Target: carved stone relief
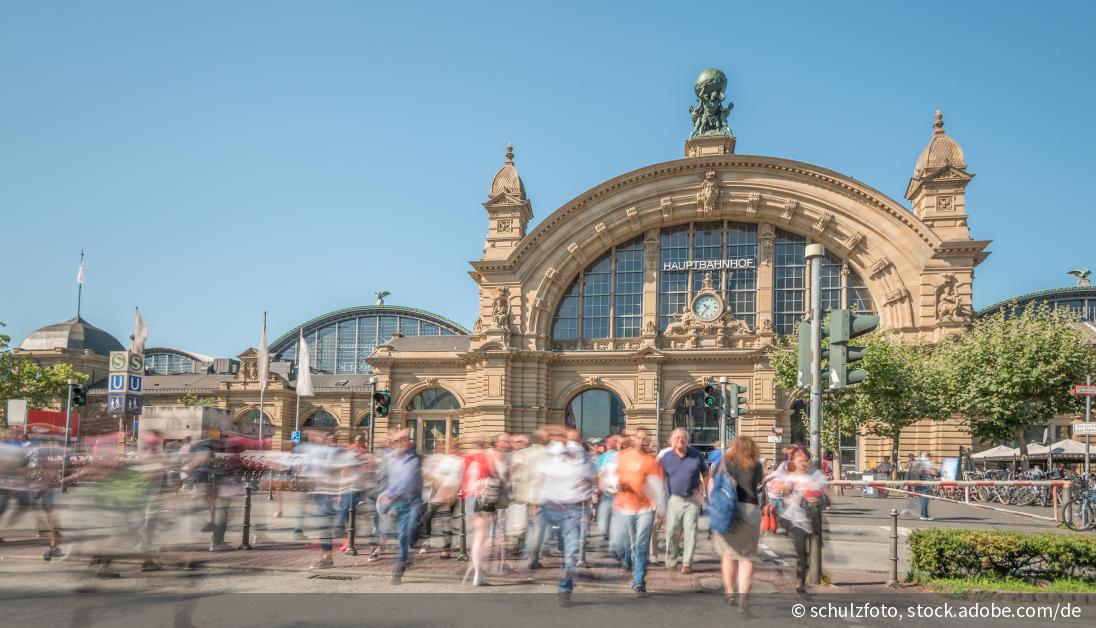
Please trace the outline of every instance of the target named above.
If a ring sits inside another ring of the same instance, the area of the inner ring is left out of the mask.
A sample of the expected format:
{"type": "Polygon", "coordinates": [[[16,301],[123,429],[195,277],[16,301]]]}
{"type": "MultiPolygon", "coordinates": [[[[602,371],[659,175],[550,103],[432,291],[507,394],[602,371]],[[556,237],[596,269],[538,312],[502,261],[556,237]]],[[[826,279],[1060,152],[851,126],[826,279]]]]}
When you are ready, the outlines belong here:
{"type": "Polygon", "coordinates": [[[958,280],[954,273],[944,273],[943,281],[936,289],[936,317],[940,322],[965,323],[970,321],[973,315],[971,308],[966,304],[958,292],[958,280]]]}
{"type": "Polygon", "coordinates": [[[705,175],[702,181],[700,190],[697,194],[697,198],[698,210],[703,213],[708,214],[712,213],[718,208],[722,191],[719,187],[717,176],[715,171],[708,171],[705,175]]]}

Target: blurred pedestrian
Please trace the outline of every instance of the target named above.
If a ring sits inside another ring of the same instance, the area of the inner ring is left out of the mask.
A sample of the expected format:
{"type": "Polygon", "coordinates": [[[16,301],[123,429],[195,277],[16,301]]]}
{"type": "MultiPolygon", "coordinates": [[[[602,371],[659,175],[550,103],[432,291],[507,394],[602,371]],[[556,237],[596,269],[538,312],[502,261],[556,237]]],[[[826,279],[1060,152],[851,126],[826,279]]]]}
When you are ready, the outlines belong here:
{"type": "Polygon", "coordinates": [[[395,517],[398,551],[393,567],[391,579],[392,584],[399,584],[408,565],[410,549],[419,520],[419,512],[422,502],[422,489],[423,485],[421,461],[410,440],[410,433],[406,430],[400,430],[392,436],[393,452],[388,462],[387,469],[388,487],[381,496],[380,501],[386,510],[390,510],[395,517]]]}
{"type": "Polygon", "coordinates": [[[689,445],[688,431],[683,428],[676,428],[670,435],[671,450],[663,456],[660,461],[667,483],[669,497],[666,518],[666,544],[665,565],[668,570],[675,569],[680,559],[681,573],[685,575],[691,574],[699,522],[706,487],[707,467],[703,457],[699,451],[689,445]]]}
{"type": "Polygon", "coordinates": [[[646,577],[650,542],[655,514],[663,500],[664,480],[662,469],[654,455],[648,449],[647,434],[645,430],[639,429],[631,436],[631,446],[620,452],[617,457],[618,490],[614,497],[613,530],[610,543],[614,553],[626,568],[633,571],[631,584],[633,592],[638,596],[647,596],[646,577]]]}
{"type": "Polygon", "coordinates": [[[746,612],[748,595],[751,587],[754,564],[757,554],[761,522],[761,488],[764,477],[758,446],[750,436],[738,436],[713,473],[725,473],[733,479],[737,490],[737,510],[733,526],[725,534],[713,534],[713,543],[720,558],[725,597],[728,603],[737,605],[741,611],[746,612]]]}
{"type": "Polygon", "coordinates": [[[821,544],[822,511],[828,501],[826,490],[826,479],[820,471],[812,466],[806,448],[795,446],[788,460],[787,471],[784,481],[784,508],[782,516],[787,523],[797,557],[797,592],[801,593],[805,592],[805,580],[809,565],[809,550],[812,539],[821,544]]]}

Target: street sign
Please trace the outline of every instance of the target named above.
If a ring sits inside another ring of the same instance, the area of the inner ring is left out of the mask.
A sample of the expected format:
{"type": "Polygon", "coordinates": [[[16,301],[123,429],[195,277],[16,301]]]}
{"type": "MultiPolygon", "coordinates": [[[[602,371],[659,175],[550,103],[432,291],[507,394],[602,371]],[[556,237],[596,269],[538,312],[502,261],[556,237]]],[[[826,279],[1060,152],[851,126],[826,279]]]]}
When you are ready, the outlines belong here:
{"type": "Polygon", "coordinates": [[[301,431],[293,431],[291,438],[291,442],[295,444],[301,444],[301,431]]]}
{"type": "Polygon", "coordinates": [[[781,442],[782,442],[782,437],[779,435],[769,435],[767,438],[769,443],[777,444],[781,442]]]}
{"type": "Polygon", "coordinates": [[[129,354],[128,367],[129,372],[139,374],[143,374],[144,370],[144,356],[139,354],[129,354]]]}
{"type": "Polygon", "coordinates": [[[8,426],[21,425],[25,425],[27,421],[27,401],[24,399],[9,399],[7,403],[7,411],[6,418],[8,426]]]}
{"type": "Polygon", "coordinates": [[[128,363],[128,351],[111,351],[109,359],[109,370],[113,372],[116,371],[125,371],[128,363]]]}
{"type": "Polygon", "coordinates": [[[127,392],[134,393],[141,393],[143,376],[130,374],[127,381],[127,392]]]}
{"type": "Polygon", "coordinates": [[[108,380],[108,393],[124,393],[126,390],[126,373],[110,373],[108,380]]]}
{"type": "Polygon", "coordinates": [[[125,399],[126,397],[124,393],[109,393],[107,397],[107,410],[108,414],[125,414],[125,399]]]}
{"type": "Polygon", "coordinates": [[[1096,435],[1096,422],[1083,422],[1073,424],[1073,434],[1076,435],[1088,435],[1086,436],[1096,435]]]}
{"type": "Polygon", "coordinates": [[[142,397],[139,395],[125,395],[125,412],[128,414],[140,414],[142,407],[142,397]]]}
{"type": "Polygon", "coordinates": [[[1074,384],[1073,395],[1086,396],[1096,396],[1096,385],[1086,384],[1074,384]]]}

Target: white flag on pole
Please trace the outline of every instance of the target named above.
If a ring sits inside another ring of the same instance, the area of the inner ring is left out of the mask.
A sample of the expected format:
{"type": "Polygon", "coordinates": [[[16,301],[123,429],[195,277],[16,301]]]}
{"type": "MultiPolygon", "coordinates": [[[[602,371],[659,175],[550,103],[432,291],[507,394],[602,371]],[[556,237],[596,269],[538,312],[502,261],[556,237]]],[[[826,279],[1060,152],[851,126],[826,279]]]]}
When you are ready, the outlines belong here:
{"type": "Polygon", "coordinates": [[[266,391],[269,381],[269,350],[267,344],[266,313],[264,312],[260,343],[257,356],[258,376],[260,384],[260,389],[266,391]]]}
{"type": "Polygon", "coordinates": [[[298,397],[310,397],[314,395],[310,369],[310,353],[308,345],[303,336],[303,329],[299,337],[298,362],[298,373],[296,390],[298,397]]]}
{"type": "Polygon", "coordinates": [[[85,273],[85,264],[82,259],[79,266],[78,273],[76,279],[78,285],[82,285],[84,283],[85,273]]]}
{"type": "Polygon", "coordinates": [[[144,353],[144,347],[149,335],[149,327],[145,324],[138,307],[135,310],[135,327],[131,347],[131,352],[140,355],[144,353]]]}

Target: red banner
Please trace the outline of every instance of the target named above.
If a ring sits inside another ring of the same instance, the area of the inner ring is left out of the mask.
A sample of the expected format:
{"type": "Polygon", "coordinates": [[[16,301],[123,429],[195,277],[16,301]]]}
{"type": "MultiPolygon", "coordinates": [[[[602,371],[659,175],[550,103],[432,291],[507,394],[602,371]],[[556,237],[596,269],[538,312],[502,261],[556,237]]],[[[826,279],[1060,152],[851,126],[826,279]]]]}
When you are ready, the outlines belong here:
{"type": "MultiPolygon", "coordinates": [[[[45,436],[50,435],[61,436],[65,435],[66,416],[64,412],[47,410],[36,410],[32,409],[27,411],[27,433],[32,436],[45,436]]],[[[77,411],[72,412],[70,438],[79,435],[79,416],[77,411]]]]}

